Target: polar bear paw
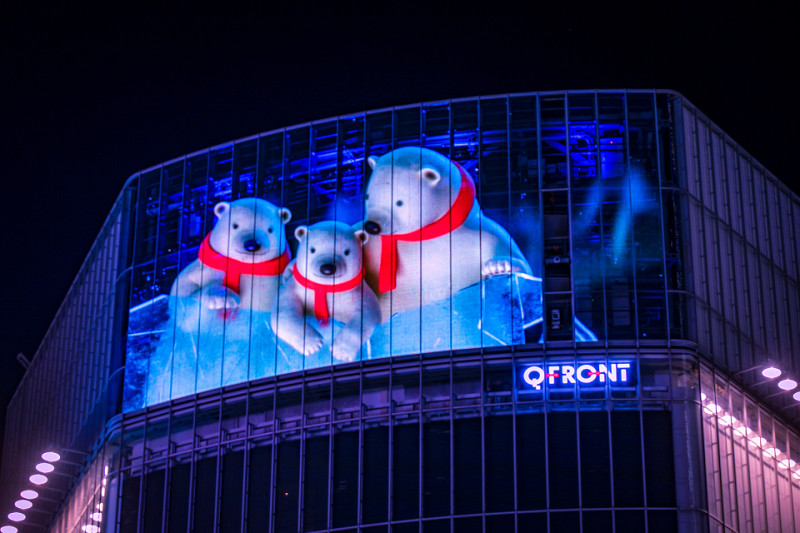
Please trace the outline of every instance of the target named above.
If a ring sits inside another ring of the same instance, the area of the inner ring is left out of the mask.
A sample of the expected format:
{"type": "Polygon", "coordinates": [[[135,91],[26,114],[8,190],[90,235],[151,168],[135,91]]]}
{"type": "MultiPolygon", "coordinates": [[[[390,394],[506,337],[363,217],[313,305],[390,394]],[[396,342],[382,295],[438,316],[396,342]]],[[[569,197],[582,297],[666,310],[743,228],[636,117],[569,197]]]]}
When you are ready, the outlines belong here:
{"type": "Polygon", "coordinates": [[[339,361],[348,362],[354,361],[361,347],[361,339],[359,334],[345,329],[343,329],[334,339],[331,347],[331,351],[333,358],[339,361]]]}
{"type": "Polygon", "coordinates": [[[214,286],[210,286],[204,291],[203,300],[208,308],[214,310],[231,309],[239,307],[240,303],[240,298],[237,293],[225,286],[218,287],[214,286]]]}
{"type": "Polygon", "coordinates": [[[508,259],[494,259],[486,262],[483,266],[481,272],[483,279],[499,275],[511,274],[520,270],[518,266],[508,259]]]}
{"type": "Polygon", "coordinates": [[[322,335],[310,325],[306,324],[303,342],[300,351],[307,356],[312,355],[320,350],[324,342],[322,335]]]}

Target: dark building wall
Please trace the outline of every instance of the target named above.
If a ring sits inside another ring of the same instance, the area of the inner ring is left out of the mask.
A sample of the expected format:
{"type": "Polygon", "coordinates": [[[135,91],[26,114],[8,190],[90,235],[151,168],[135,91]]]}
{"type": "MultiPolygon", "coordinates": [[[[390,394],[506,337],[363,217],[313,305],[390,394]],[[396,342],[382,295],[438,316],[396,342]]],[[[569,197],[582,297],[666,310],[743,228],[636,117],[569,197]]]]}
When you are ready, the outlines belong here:
{"type": "MultiPolygon", "coordinates": [[[[684,148],[680,153],[680,165],[685,171],[681,186],[685,211],[681,216],[685,230],[682,236],[688,251],[685,286],[692,294],[691,301],[684,302],[692,324],[691,336],[718,364],[735,372],[771,361],[777,366],[796,377],[800,371],[800,267],[798,260],[800,229],[800,199],[684,99],[678,128],[684,148]]],[[[780,407],[794,404],[789,394],[776,400],[780,407]]],[[[750,385],[762,377],[754,372],[742,376],[750,385]]]]}

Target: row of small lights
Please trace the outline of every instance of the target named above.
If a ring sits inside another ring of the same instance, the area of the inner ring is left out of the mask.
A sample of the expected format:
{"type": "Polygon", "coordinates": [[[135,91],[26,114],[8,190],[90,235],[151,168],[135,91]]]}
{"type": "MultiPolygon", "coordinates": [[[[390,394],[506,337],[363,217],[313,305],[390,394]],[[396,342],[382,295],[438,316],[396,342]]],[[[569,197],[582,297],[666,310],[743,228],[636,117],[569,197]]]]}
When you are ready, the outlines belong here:
{"type": "MultiPolygon", "coordinates": [[[[44,461],[34,466],[38,473],[34,474],[29,477],[29,481],[36,486],[40,486],[46,484],[49,479],[45,474],[49,474],[55,471],[54,463],[58,462],[61,458],[60,454],[54,451],[47,451],[40,456],[44,461]]],[[[19,511],[10,512],[7,516],[10,521],[18,523],[24,521],[27,517],[22,511],[27,511],[33,507],[33,501],[40,496],[36,490],[30,489],[26,489],[20,492],[21,499],[17,500],[14,504],[19,511]]],[[[102,502],[97,504],[97,510],[90,515],[91,519],[96,522],[101,523],[103,518],[102,509],[102,502]]],[[[86,533],[100,533],[100,527],[95,524],[85,524],[81,529],[86,533]]],[[[12,524],[7,524],[0,527],[0,533],[18,533],[18,528],[12,524]]],[[[104,476],[102,481],[101,496],[101,500],[105,495],[106,478],[108,473],[108,467],[105,467],[104,476]]]]}
{"type": "MultiPolygon", "coordinates": [[[[91,520],[97,523],[101,523],[103,519],[103,501],[105,500],[105,496],[107,480],[109,470],[108,466],[104,466],[104,473],[102,481],[100,496],[100,501],[96,505],[96,510],[90,514],[91,520]]],[[[99,533],[100,527],[95,524],[90,523],[82,526],[80,529],[86,533],[99,533]]]]}
{"type": "MultiPolygon", "coordinates": [[[[34,474],[29,477],[30,482],[38,486],[42,485],[48,482],[48,478],[45,474],[52,473],[55,469],[53,463],[58,462],[61,458],[60,454],[54,451],[47,451],[40,456],[44,461],[34,466],[38,473],[34,474]]],[[[15,507],[21,511],[13,511],[7,515],[8,519],[17,523],[26,520],[26,516],[22,511],[27,511],[33,507],[33,502],[39,495],[36,490],[26,489],[20,492],[21,498],[14,503],[15,507]]],[[[7,524],[0,527],[0,533],[18,533],[18,528],[13,525],[7,524]]]]}
{"type": "MultiPolygon", "coordinates": [[[[790,469],[795,480],[800,480],[800,468],[797,463],[783,452],[773,446],[767,446],[769,441],[727,412],[720,406],[712,402],[705,394],[701,392],[701,398],[704,412],[711,417],[716,417],[719,426],[724,427],[732,426],[734,434],[748,440],[751,446],[763,449],[764,455],[777,460],[778,467],[785,470],[790,469]]],[[[776,367],[770,366],[762,370],[762,375],[770,380],[781,376],[782,371],[776,367]]],[[[795,380],[787,378],[778,382],[778,387],[786,392],[797,388],[798,384],[795,380]]],[[[795,400],[800,402],[800,390],[792,395],[795,400]]]]}
{"type": "Polygon", "coordinates": [[[705,413],[712,417],[716,417],[719,426],[724,427],[733,426],[733,432],[738,436],[747,439],[751,446],[763,449],[764,455],[778,460],[778,467],[782,469],[791,469],[792,477],[797,480],[800,480],[800,468],[797,468],[797,462],[790,458],[783,452],[771,445],[768,446],[769,442],[755,431],[749,428],[740,421],[728,413],[720,406],[707,399],[706,395],[701,393],[701,399],[704,405],[703,409],[705,413]]]}
{"type": "MultiPolygon", "coordinates": [[[[779,388],[785,391],[792,391],[798,387],[798,383],[796,380],[789,378],[785,378],[777,383],[779,388]]],[[[782,375],[782,371],[778,368],[774,366],[770,366],[763,369],[761,373],[763,376],[769,379],[774,379],[779,377],[782,375]]],[[[796,391],[792,396],[794,400],[800,402],[800,391],[796,391]]]]}

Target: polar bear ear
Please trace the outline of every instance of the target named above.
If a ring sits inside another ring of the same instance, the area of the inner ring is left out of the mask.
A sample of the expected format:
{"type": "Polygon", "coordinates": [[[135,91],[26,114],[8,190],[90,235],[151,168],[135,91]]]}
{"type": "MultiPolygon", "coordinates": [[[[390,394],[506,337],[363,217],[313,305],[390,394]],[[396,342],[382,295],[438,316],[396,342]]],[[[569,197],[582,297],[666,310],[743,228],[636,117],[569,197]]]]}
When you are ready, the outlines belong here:
{"type": "Polygon", "coordinates": [[[362,245],[367,243],[369,236],[364,230],[359,229],[354,232],[354,235],[357,241],[359,241],[362,245]]]}
{"type": "Polygon", "coordinates": [[[367,159],[368,164],[372,170],[373,169],[377,166],[378,161],[376,157],[374,156],[369,156],[367,159]]]}
{"type": "Polygon", "coordinates": [[[441,174],[436,170],[430,167],[426,167],[421,170],[421,174],[423,181],[432,187],[436,185],[440,182],[441,178],[441,174]]]}
{"type": "Polygon", "coordinates": [[[217,218],[221,218],[230,208],[230,204],[227,202],[220,202],[214,206],[214,213],[217,218]]]}
{"type": "Polygon", "coordinates": [[[296,228],[294,233],[295,237],[298,241],[302,242],[305,237],[306,237],[308,230],[307,226],[305,226],[301,225],[296,228]]]}
{"type": "Polygon", "coordinates": [[[288,223],[291,219],[292,215],[289,209],[284,207],[278,210],[278,214],[283,224],[284,224],[288,223]]]}

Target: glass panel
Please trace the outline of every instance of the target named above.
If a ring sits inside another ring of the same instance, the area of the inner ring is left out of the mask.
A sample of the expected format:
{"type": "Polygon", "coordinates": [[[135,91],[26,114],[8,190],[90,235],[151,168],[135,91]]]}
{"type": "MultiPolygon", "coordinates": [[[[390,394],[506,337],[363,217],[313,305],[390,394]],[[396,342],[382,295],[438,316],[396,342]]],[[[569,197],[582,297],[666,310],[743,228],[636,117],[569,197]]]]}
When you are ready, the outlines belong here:
{"type": "Polygon", "coordinates": [[[675,475],[673,461],[673,445],[671,415],[668,411],[650,411],[642,413],[643,421],[643,438],[645,454],[645,473],[647,497],[647,506],[652,507],[672,507],[676,506],[675,491],[675,475]]]}
{"type": "Polygon", "coordinates": [[[642,462],[642,453],[639,412],[612,411],[611,416],[613,476],[615,506],[622,507],[640,507],[644,505],[643,495],[642,462]]]}
{"type": "Polygon", "coordinates": [[[666,311],[665,304],[663,255],[659,187],[654,101],[652,94],[628,94],[628,117],[629,183],[633,223],[632,230],[634,241],[637,296],[638,330],[640,338],[662,339],[666,337],[665,325],[666,311]]]}
{"type": "Polygon", "coordinates": [[[326,529],[328,521],[327,513],[329,478],[329,437],[325,428],[306,435],[304,455],[305,463],[304,467],[303,498],[303,531],[314,531],[326,529]]]}
{"type": "MultiPolygon", "coordinates": [[[[484,421],[484,450],[485,463],[484,468],[486,483],[484,491],[486,512],[513,511],[514,499],[513,483],[514,477],[514,465],[513,418],[509,416],[487,416],[484,421]]],[[[476,449],[476,453],[480,451],[474,444],[478,439],[461,440],[457,438],[456,443],[460,442],[472,446],[476,449]]],[[[470,490],[474,490],[475,485],[470,485],[470,490]]],[[[527,454],[528,450],[523,451],[527,454]]]]}
{"type": "Polygon", "coordinates": [[[382,420],[365,426],[363,437],[363,477],[362,494],[363,502],[361,510],[362,514],[362,523],[384,522],[388,518],[389,490],[389,431],[388,422],[382,420]]]}
{"type": "Polygon", "coordinates": [[[481,447],[475,444],[481,440],[481,418],[461,418],[457,413],[454,423],[453,448],[453,499],[454,514],[473,514],[480,513],[482,508],[481,492],[477,488],[481,486],[481,447]]]}
{"type": "Polygon", "coordinates": [[[272,446],[257,441],[250,451],[248,478],[247,521],[247,531],[252,533],[269,530],[271,514],[272,474],[272,446]]]}
{"type": "Polygon", "coordinates": [[[162,529],[164,494],[165,473],[164,464],[156,465],[157,470],[149,472],[145,477],[144,502],[144,514],[142,522],[142,527],[144,531],[159,531],[162,529]]]}
{"type": "Polygon", "coordinates": [[[450,513],[450,420],[441,421],[426,421],[423,426],[422,442],[423,454],[422,474],[423,478],[423,516],[428,517],[445,515],[450,513]]]}
{"type": "Polygon", "coordinates": [[[239,449],[225,452],[222,456],[221,495],[219,522],[220,531],[236,531],[242,529],[242,505],[244,474],[244,449],[239,449]]]}
{"type": "Polygon", "coordinates": [[[547,436],[549,495],[549,507],[556,509],[575,508],[579,507],[578,468],[579,461],[578,456],[577,427],[576,412],[549,412],[547,416],[547,436]]]}
{"type": "Polygon", "coordinates": [[[544,259],[545,263],[544,272],[545,309],[547,328],[546,341],[572,340],[571,269],[570,228],[567,192],[552,191],[544,194],[543,202],[544,259]]]}
{"type": "Polygon", "coordinates": [[[519,508],[523,510],[547,509],[547,477],[542,474],[547,471],[548,460],[546,452],[544,414],[522,414],[516,416],[516,450],[525,450],[525,452],[517,454],[517,495],[519,508]]]}
{"type": "Polygon", "coordinates": [[[347,424],[337,428],[334,434],[333,449],[333,478],[331,498],[332,526],[338,528],[357,524],[358,486],[359,464],[358,466],[359,438],[358,426],[354,424],[347,424]]]}
{"type": "Polygon", "coordinates": [[[287,434],[282,437],[277,446],[275,517],[275,531],[285,533],[296,533],[298,529],[300,454],[300,441],[297,434],[287,434]]]}
{"type": "Polygon", "coordinates": [[[170,481],[167,529],[169,531],[186,531],[188,524],[190,505],[190,490],[192,462],[191,454],[186,456],[176,458],[170,470],[170,481]]]}
{"type": "Polygon", "coordinates": [[[418,418],[414,417],[396,420],[393,430],[392,455],[393,459],[392,504],[393,515],[391,520],[402,520],[415,518],[419,517],[419,483],[420,461],[419,452],[420,430],[418,418]]]}
{"type": "Polygon", "coordinates": [[[593,508],[611,507],[611,473],[609,443],[609,427],[608,414],[605,410],[600,412],[583,412],[579,413],[581,471],[580,473],[581,481],[582,507],[593,508]]]}
{"type": "Polygon", "coordinates": [[[213,533],[214,529],[216,505],[215,491],[218,471],[217,457],[213,455],[204,456],[197,454],[195,461],[194,500],[193,533],[213,533]]]}
{"type": "Polygon", "coordinates": [[[523,256],[528,258],[533,277],[531,281],[532,288],[529,305],[523,307],[523,325],[525,329],[525,342],[536,343],[543,339],[542,304],[541,282],[543,271],[541,214],[539,194],[539,155],[537,131],[537,105],[535,97],[509,98],[510,160],[510,178],[509,231],[514,236],[523,256]]]}
{"type": "Polygon", "coordinates": [[[120,533],[133,533],[137,531],[138,525],[138,517],[140,494],[141,477],[126,474],[123,478],[121,496],[121,507],[119,517],[119,529],[120,533]]]}
{"type": "Polygon", "coordinates": [[[258,139],[252,139],[234,144],[234,161],[232,189],[232,199],[251,197],[256,196],[257,180],[256,174],[258,159],[258,139]]]}
{"type": "Polygon", "coordinates": [[[567,143],[565,127],[565,118],[564,96],[548,95],[539,98],[541,128],[541,154],[543,162],[543,171],[542,182],[544,188],[566,188],[568,171],[567,166],[567,143]]]}
{"type": "Polygon", "coordinates": [[[586,512],[582,513],[583,528],[582,533],[606,533],[614,530],[612,519],[612,513],[609,511],[603,511],[601,512],[596,511],[592,512],[586,512]]]}

